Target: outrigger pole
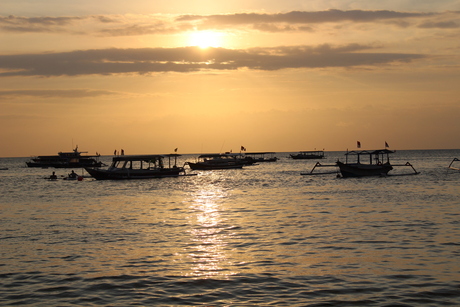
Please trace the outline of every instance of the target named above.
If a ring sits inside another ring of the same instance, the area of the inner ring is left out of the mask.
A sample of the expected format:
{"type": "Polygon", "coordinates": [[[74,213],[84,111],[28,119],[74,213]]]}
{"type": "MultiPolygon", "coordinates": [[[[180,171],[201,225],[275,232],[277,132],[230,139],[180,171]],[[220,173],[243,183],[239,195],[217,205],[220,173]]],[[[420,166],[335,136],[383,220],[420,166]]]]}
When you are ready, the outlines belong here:
{"type": "Polygon", "coordinates": [[[448,168],[454,170],[460,170],[460,168],[458,168],[452,167],[452,164],[457,161],[460,161],[458,158],[454,158],[449,165],[448,168]]]}
{"type": "Polygon", "coordinates": [[[397,164],[393,165],[392,163],[392,166],[409,166],[413,169],[414,173],[409,173],[405,174],[407,173],[401,174],[392,174],[387,176],[399,176],[412,175],[416,175],[421,173],[419,171],[418,173],[410,162],[406,162],[405,164],[397,164]]]}
{"type": "Polygon", "coordinates": [[[301,175],[317,175],[328,174],[332,174],[339,173],[338,169],[335,170],[337,171],[332,171],[317,173],[313,173],[314,169],[317,167],[339,167],[336,164],[332,165],[324,165],[319,162],[317,162],[309,173],[301,173],[301,175]]]}

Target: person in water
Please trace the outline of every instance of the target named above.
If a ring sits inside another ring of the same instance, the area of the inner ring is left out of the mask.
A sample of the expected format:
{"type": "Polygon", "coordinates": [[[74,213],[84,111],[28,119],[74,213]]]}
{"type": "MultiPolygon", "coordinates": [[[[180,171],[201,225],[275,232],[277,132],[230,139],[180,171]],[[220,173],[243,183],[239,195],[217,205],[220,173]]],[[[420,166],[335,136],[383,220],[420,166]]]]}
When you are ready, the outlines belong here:
{"type": "Polygon", "coordinates": [[[54,171],[51,176],[50,174],[49,180],[50,179],[57,179],[57,177],[54,171]]]}
{"type": "Polygon", "coordinates": [[[69,178],[77,178],[77,175],[74,171],[73,169],[69,175],[68,174],[69,178]]]}

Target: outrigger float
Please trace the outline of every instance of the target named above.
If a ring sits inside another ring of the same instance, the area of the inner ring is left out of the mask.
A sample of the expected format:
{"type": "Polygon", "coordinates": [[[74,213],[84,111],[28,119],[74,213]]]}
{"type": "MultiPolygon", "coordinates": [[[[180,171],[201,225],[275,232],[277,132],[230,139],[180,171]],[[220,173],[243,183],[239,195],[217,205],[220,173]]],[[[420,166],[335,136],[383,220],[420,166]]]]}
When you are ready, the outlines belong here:
{"type": "Polygon", "coordinates": [[[319,162],[317,162],[309,173],[301,173],[301,175],[316,175],[337,173],[337,175],[345,178],[352,177],[379,176],[387,176],[390,171],[394,169],[394,167],[398,167],[402,166],[411,167],[414,172],[412,173],[408,173],[392,175],[393,176],[414,175],[419,174],[412,165],[411,163],[407,162],[404,164],[390,164],[389,155],[396,152],[386,149],[380,149],[382,150],[366,151],[350,151],[345,154],[346,159],[345,163],[338,160],[334,165],[324,165],[319,162]],[[337,167],[339,170],[318,173],[314,173],[314,170],[318,167],[337,167]],[[364,155],[369,157],[369,163],[362,163],[360,158],[364,155]],[[348,160],[349,156],[356,156],[356,162],[349,162],[348,160]]]}
{"type": "Polygon", "coordinates": [[[456,170],[460,171],[460,168],[459,167],[455,167],[451,166],[455,163],[453,162],[460,161],[460,159],[456,158],[454,158],[451,162],[448,167],[449,169],[456,170]]]}

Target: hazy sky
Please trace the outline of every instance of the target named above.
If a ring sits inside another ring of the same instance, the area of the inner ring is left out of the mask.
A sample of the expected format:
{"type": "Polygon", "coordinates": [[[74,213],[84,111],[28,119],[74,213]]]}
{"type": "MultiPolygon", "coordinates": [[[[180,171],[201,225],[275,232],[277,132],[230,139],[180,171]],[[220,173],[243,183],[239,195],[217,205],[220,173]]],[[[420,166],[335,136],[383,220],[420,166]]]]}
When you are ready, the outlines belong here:
{"type": "Polygon", "coordinates": [[[238,150],[242,145],[249,151],[294,151],[320,149],[337,150],[355,149],[356,141],[360,141],[363,149],[381,149],[386,141],[392,149],[423,149],[460,148],[460,0],[325,0],[245,1],[134,0],[130,1],[2,0],[0,8],[0,157],[42,155],[72,150],[72,145],[90,153],[112,154],[114,150],[123,148],[127,154],[165,154],[177,148],[179,153],[205,153],[238,150]]]}

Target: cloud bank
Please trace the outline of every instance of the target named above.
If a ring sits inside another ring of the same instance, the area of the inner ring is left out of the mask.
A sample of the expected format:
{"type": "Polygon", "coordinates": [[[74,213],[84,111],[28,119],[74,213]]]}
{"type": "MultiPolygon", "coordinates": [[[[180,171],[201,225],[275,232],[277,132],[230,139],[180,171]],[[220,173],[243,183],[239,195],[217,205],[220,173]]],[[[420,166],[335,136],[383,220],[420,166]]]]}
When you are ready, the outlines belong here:
{"type": "Polygon", "coordinates": [[[331,23],[342,23],[346,22],[358,24],[363,23],[389,23],[402,27],[413,26],[425,28],[455,28],[460,27],[458,19],[459,12],[428,13],[414,12],[401,12],[386,10],[328,10],[324,11],[294,11],[283,13],[268,14],[254,13],[243,13],[212,15],[182,15],[178,16],[164,15],[104,15],[82,16],[40,17],[0,16],[0,31],[7,33],[64,33],[78,35],[114,36],[126,36],[180,33],[186,31],[210,29],[217,30],[252,30],[264,32],[290,32],[295,31],[299,32],[312,31],[312,25],[331,23]]]}
{"type": "Polygon", "coordinates": [[[184,73],[205,70],[236,70],[240,69],[263,70],[276,70],[292,68],[317,68],[340,67],[344,68],[388,64],[395,62],[408,62],[425,57],[420,54],[390,53],[365,52],[375,47],[365,45],[353,44],[342,46],[333,46],[325,44],[316,47],[302,46],[297,46],[270,48],[235,49],[213,48],[201,49],[197,47],[118,49],[112,48],[38,54],[0,55],[0,77],[23,76],[42,76],[47,77],[58,76],[101,75],[124,74],[130,73],[143,74],[165,72],[180,72],[184,73]]]}

